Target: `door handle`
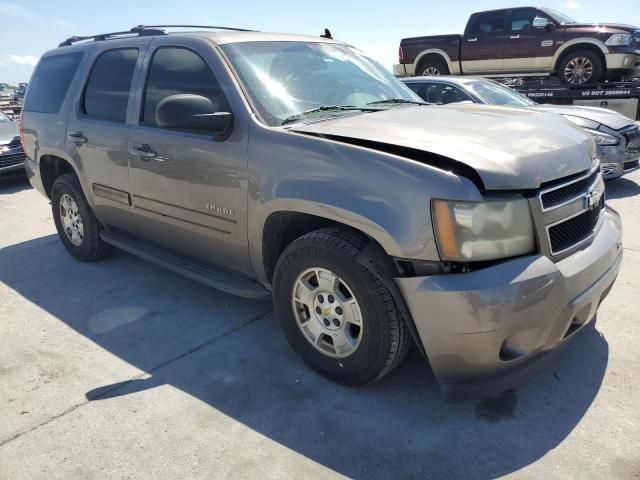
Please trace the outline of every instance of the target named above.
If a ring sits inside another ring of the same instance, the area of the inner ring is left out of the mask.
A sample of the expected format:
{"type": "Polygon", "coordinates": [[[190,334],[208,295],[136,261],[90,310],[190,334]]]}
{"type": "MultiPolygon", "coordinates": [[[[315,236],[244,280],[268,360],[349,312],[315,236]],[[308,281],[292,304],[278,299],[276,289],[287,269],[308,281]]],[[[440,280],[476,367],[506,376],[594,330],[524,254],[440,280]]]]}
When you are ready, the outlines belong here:
{"type": "Polygon", "coordinates": [[[477,41],[477,37],[473,37],[475,38],[470,38],[466,40],[469,42],[475,42],[477,41]]]}
{"type": "Polygon", "coordinates": [[[68,134],[67,138],[71,141],[78,144],[85,143],[89,140],[79,131],[76,132],[68,134]]]}
{"type": "Polygon", "coordinates": [[[130,149],[130,154],[141,158],[141,160],[147,161],[151,159],[156,158],[157,154],[156,152],[152,150],[148,144],[144,144],[139,147],[130,149]]]}
{"type": "Polygon", "coordinates": [[[519,33],[518,35],[516,35],[510,36],[510,39],[519,39],[520,37],[519,33]]]}

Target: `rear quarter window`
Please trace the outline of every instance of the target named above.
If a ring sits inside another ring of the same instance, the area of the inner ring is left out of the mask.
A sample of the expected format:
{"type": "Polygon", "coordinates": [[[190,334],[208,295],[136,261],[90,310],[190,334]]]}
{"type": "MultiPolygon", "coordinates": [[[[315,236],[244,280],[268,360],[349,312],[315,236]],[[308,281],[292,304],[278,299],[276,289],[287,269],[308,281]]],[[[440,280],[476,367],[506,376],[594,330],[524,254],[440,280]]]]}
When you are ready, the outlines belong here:
{"type": "Polygon", "coordinates": [[[66,54],[54,55],[43,58],[39,63],[32,77],[24,103],[23,110],[42,113],[57,113],[60,109],[72,81],[76,73],[83,55],[81,51],[66,54]]]}

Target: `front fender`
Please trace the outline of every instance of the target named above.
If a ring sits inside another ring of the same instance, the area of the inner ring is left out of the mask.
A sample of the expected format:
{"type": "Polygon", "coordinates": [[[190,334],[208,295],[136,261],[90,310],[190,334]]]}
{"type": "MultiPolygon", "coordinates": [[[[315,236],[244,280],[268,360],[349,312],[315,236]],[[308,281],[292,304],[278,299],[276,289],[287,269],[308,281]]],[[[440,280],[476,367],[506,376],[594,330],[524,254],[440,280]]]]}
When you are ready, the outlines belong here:
{"type": "Polygon", "coordinates": [[[249,151],[249,245],[252,264],[259,277],[265,280],[262,246],[263,233],[268,217],[276,212],[289,212],[309,214],[343,224],[363,232],[379,243],[388,255],[402,258],[439,261],[431,223],[430,198],[451,198],[478,199],[480,194],[471,181],[428,165],[394,155],[321,137],[309,136],[281,129],[256,126],[251,132],[249,151]]]}

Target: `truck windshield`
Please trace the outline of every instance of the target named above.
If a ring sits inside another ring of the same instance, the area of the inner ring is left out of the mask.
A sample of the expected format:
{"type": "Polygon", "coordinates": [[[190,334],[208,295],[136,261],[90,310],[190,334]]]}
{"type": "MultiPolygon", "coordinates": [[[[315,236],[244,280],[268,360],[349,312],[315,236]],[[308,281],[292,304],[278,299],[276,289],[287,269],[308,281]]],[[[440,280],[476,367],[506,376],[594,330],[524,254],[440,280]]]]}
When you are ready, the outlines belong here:
{"type": "Polygon", "coordinates": [[[221,47],[238,75],[254,107],[268,125],[279,126],[293,116],[313,110],[315,115],[351,115],[355,112],[373,111],[371,102],[396,99],[393,103],[376,104],[376,109],[395,108],[410,105],[414,102],[423,103],[421,99],[379,64],[348,45],[334,43],[310,42],[271,41],[267,42],[246,42],[226,44],[221,47]],[[324,109],[320,107],[333,107],[324,109]]]}
{"type": "Polygon", "coordinates": [[[569,17],[561,13],[551,9],[546,8],[542,8],[541,10],[561,24],[569,24],[576,23],[576,21],[569,17]]]}
{"type": "Polygon", "coordinates": [[[479,80],[467,83],[467,87],[474,92],[486,102],[491,105],[512,106],[525,107],[537,104],[525,96],[507,87],[494,82],[479,80]]]}

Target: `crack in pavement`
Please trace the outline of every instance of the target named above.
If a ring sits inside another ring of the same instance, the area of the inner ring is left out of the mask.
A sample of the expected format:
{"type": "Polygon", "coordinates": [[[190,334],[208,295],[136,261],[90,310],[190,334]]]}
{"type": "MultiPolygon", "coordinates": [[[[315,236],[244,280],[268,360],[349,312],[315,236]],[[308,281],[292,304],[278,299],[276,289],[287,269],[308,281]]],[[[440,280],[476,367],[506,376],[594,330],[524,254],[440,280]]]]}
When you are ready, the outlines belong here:
{"type": "Polygon", "coordinates": [[[274,311],[269,310],[243,323],[237,327],[215,337],[187,351],[161,363],[137,376],[118,384],[112,388],[104,391],[92,398],[80,403],[76,404],[61,412],[24,431],[20,432],[0,441],[0,447],[1,447],[60,418],[74,411],[79,408],[104,397],[113,392],[125,387],[135,380],[141,379],[145,376],[153,373],[169,365],[201,350],[261,319],[274,311]]]}

